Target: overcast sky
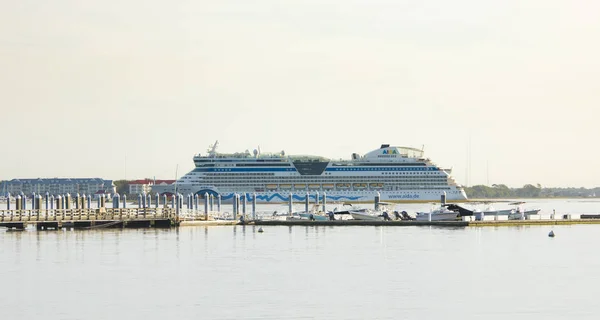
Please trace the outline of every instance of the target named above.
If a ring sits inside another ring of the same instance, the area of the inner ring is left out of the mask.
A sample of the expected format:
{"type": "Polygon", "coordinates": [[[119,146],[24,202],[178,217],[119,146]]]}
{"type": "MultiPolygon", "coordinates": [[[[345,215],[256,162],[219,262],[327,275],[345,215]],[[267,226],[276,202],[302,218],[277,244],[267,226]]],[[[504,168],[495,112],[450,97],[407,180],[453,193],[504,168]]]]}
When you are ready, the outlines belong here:
{"type": "Polygon", "coordinates": [[[192,156],[218,139],[223,152],[251,150],[260,145],[261,150],[294,154],[313,154],[333,158],[349,158],[352,151],[364,154],[384,143],[425,148],[425,154],[442,167],[452,167],[455,178],[463,185],[503,183],[514,186],[537,182],[545,186],[600,186],[600,25],[598,1],[516,0],[492,1],[468,0],[358,0],[216,1],[112,0],[99,1],[45,0],[0,1],[0,128],[3,139],[0,161],[0,179],[48,177],[174,178],[177,166],[181,175],[193,168],[192,156]]]}

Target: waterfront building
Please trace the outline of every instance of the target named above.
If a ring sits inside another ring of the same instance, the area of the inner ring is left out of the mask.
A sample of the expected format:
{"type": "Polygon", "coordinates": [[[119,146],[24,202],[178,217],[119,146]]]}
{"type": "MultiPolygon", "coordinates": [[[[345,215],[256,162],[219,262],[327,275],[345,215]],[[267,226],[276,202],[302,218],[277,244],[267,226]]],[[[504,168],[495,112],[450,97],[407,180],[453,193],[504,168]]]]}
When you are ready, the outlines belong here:
{"type": "Polygon", "coordinates": [[[66,194],[66,193],[73,194],[112,194],[116,191],[112,180],[106,180],[98,178],[38,178],[36,179],[14,179],[2,182],[0,188],[4,194],[9,193],[14,195],[21,194],[29,195],[33,193],[40,194],[44,194],[47,192],[53,195],[66,194]]]}

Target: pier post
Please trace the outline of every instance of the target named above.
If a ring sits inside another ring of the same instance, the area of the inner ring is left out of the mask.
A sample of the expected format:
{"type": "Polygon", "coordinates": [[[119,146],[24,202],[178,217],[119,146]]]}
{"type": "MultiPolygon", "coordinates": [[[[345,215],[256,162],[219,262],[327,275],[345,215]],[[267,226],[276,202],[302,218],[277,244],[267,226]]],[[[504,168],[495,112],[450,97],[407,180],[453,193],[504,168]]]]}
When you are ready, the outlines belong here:
{"type": "Polygon", "coordinates": [[[50,197],[49,201],[50,205],[49,209],[52,210],[54,209],[54,205],[55,201],[54,195],[50,195],[50,197]]]}
{"type": "Polygon", "coordinates": [[[166,208],[168,207],[168,198],[166,194],[163,194],[163,207],[166,208]]]}
{"type": "Polygon", "coordinates": [[[81,197],[79,193],[78,192],[75,196],[75,209],[81,209],[81,197]]]}
{"type": "Polygon", "coordinates": [[[97,194],[96,203],[97,201],[97,208],[100,208],[101,206],[101,198],[99,194],[97,194]]]}
{"type": "Polygon", "coordinates": [[[234,194],[232,199],[233,201],[233,220],[237,220],[237,207],[238,203],[239,203],[237,199],[238,195],[236,194],[234,194]]]}
{"type": "Polygon", "coordinates": [[[182,209],[183,207],[183,194],[179,194],[178,200],[179,198],[178,205],[179,209],[182,209]]]}
{"type": "Polygon", "coordinates": [[[23,210],[27,210],[27,196],[23,194],[21,201],[21,209],[23,210]]]}
{"type": "Polygon", "coordinates": [[[61,204],[61,209],[67,209],[67,195],[69,194],[66,194],[62,196],[61,201],[62,201],[61,204]]]}
{"type": "Polygon", "coordinates": [[[11,194],[9,193],[7,193],[7,206],[6,204],[7,211],[10,211],[11,209],[11,194]]]}
{"type": "Polygon", "coordinates": [[[252,220],[256,220],[256,193],[253,193],[252,200],[252,220]]]}
{"type": "Polygon", "coordinates": [[[56,209],[61,209],[63,208],[62,205],[63,202],[61,194],[60,196],[59,194],[56,198],[56,209]]]}
{"type": "Polygon", "coordinates": [[[18,196],[15,199],[15,208],[17,211],[22,210],[22,199],[20,195],[16,195],[18,196]]]}
{"type": "Polygon", "coordinates": [[[90,196],[91,198],[91,193],[88,197],[85,193],[84,195],[83,193],[81,201],[81,205],[82,209],[90,209],[90,206],[87,205],[87,198],[88,200],[90,196]]]}
{"type": "Polygon", "coordinates": [[[122,208],[125,209],[127,208],[127,198],[125,193],[123,196],[122,204],[122,208]]]}
{"type": "Polygon", "coordinates": [[[214,205],[214,196],[215,195],[211,194],[209,196],[209,210],[212,211],[213,211],[214,205]]]}
{"type": "Polygon", "coordinates": [[[326,205],[327,199],[326,192],[323,193],[322,206],[322,210],[323,212],[327,212],[326,209],[326,205]]]}
{"type": "Polygon", "coordinates": [[[244,218],[245,220],[246,218],[246,214],[247,200],[247,196],[248,195],[244,194],[242,195],[241,196],[242,210],[242,214],[244,218]]]}
{"type": "Polygon", "coordinates": [[[199,211],[199,196],[198,194],[194,194],[194,201],[195,207],[194,209],[196,212],[199,211]]]}
{"type": "Polygon", "coordinates": [[[446,205],[446,193],[444,190],[441,196],[441,204],[442,206],[446,205]]]}
{"type": "Polygon", "coordinates": [[[376,194],[374,200],[374,209],[375,211],[379,211],[379,207],[380,199],[381,197],[379,192],[376,192],[376,194]]]}
{"type": "Polygon", "coordinates": [[[138,209],[142,208],[143,206],[143,198],[141,194],[138,194],[138,209]]]}
{"type": "Polygon", "coordinates": [[[204,217],[205,221],[208,221],[209,202],[209,196],[207,192],[204,195],[204,217]]]}
{"type": "Polygon", "coordinates": [[[158,208],[159,207],[159,203],[160,197],[158,193],[156,193],[155,196],[155,208],[158,208]]]}
{"type": "Polygon", "coordinates": [[[49,199],[50,201],[49,196],[50,198],[49,192],[46,192],[45,195],[45,209],[47,210],[51,209],[49,207],[49,199]]]}
{"type": "Polygon", "coordinates": [[[113,208],[114,209],[119,209],[120,195],[117,193],[115,193],[112,198],[113,208]]]}
{"type": "Polygon", "coordinates": [[[220,214],[221,210],[221,196],[219,193],[217,196],[217,210],[220,214]]]}
{"type": "Polygon", "coordinates": [[[291,215],[293,211],[293,195],[291,192],[289,195],[288,207],[289,215],[291,215]]]}
{"type": "MultiPolygon", "coordinates": [[[[305,212],[307,213],[309,212],[309,208],[310,196],[308,192],[306,193],[305,202],[305,212]]],[[[290,216],[292,213],[293,212],[290,212],[290,216]]]]}
{"type": "Polygon", "coordinates": [[[318,211],[318,207],[320,202],[319,195],[320,197],[318,190],[315,195],[315,204],[318,211]]]}
{"type": "Polygon", "coordinates": [[[181,195],[178,194],[173,196],[173,204],[175,205],[176,217],[179,217],[180,213],[180,201],[181,195]]]}
{"type": "Polygon", "coordinates": [[[42,209],[41,210],[42,206],[42,196],[39,194],[38,193],[36,200],[36,204],[38,216],[40,214],[42,209]]]}
{"type": "Polygon", "coordinates": [[[171,208],[174,209],[175,209],[176,200],[176,196],[174,193],[172,196],[171,204],[171,208]]]}
{"type": "Polygon", "coordinates": [[[31,202],[31,209],[32,211],[36,209],[35,206],[36,193],[34,192],[32,193],[31,202]]]}
{"type": "Polygon", "coordinates": [[[428,214],[428,221],[431,222],[432,220],[432,213],[430,209],[430,212],[428,214]]]}

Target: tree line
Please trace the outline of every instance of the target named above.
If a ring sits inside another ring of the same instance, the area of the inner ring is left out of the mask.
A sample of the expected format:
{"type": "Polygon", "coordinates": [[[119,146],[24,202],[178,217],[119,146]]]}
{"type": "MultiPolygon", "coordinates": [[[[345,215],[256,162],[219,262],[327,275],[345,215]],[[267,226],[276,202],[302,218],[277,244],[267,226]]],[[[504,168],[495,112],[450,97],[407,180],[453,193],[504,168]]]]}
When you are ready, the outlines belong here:
{"type": "Polygon", "coordinates": [[[465,192],[469,198],[543,198],[566,197],[578,197],[593,198],[600,197],[600,187],[588,189],[589,188],[544,188],[539,184],[527,184],[519,188],[511,188],[503,184],[493,184],[492,186],[480,185],[476,185],[469,187],[465,187],[465,192]]]}

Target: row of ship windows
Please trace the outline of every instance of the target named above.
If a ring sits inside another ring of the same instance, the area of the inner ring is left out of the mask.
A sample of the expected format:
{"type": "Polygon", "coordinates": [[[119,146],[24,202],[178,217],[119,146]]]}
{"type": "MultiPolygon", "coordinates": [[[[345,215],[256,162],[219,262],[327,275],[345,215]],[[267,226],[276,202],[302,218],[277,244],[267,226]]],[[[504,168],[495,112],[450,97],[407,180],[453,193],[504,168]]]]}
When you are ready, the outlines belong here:
{"type": "Polygon", "coordinates": [[[263,179],[235,179],[231,178],[219,179],[213,179],[207,178],[200,180],[195,181],[214,182],[237,182],[268,183],[319,183],[356,182],[356,183],[361,182],[398,182],[407,181],[411,182],[415,181],[432,182],[444,182],[449,180],[445,178],[439,178],[425,179],[417,177],[412,178],[394,179],[389,178],[369,179],[368,178],[362,179],[350,178],[352,179],[337,179],[334,181],[330,180],[308,179],[263,179]]]}
{"type": "MultiPolygon", "coordinates": [[[[239,184],[214,184],[215,187],[240,187],[244,186],[251,187],[265,187],[269,184],[261,185],[263,184],[249,184],[241,183],[239,184]]],[[[447,186],[447,185],[432,183],[404,183],[400,184],[393,184],[387,186],[447,186]]],[[[307,188],[306,186],[302,187],[294,187],[297,189],[303,190],[307,188]]],[[[339,186],[338,189],[347,189],[351,187],[349,186],[345,188],[339,186]]],[[[332,189],[335,187],[323,187],[326,189],[332,189]]],[[[202,186],[202,184],[192,184],[195,186],[202,186]]],[[[278,188],[281,189],[291,189],[291,186],[287,188],[278,188]]],[[[362,189],[367,188],[366,184],[362,189]]],[[[322,186],[318,186],[317,189],[321,187],[322,186]]],[[[362,188],[360,187],[354,187],[357,188],[362,188]]],[[[272,188],[275,189],[275,187],[272,188]]]]}
{"type": "MultiPolygon", "coordinates": [[[[218,174],[212,173],[204,173],[206,174],[198,173],[192,173],[187,176],[208,176],[225,177],[229,176],[242,177],[270,176],[274,176],[274,173],[222,173],[218,174]]],[[[419,175],[417,176],[430,175],[445,176],[445,174],[441,172],[386,172],[382,172],[381,175],[419,175]]],[[[325,175],[330,176],[334,175],[331,173],[325,173],[325,175]]],[[[339,176],[342,177],[344,176],[339,176]]]]}
{"type": "Polygon", "coordinates": [[[407,176],[350,176],[328,177],[316,177],[312,176],[294,177],[289,176],[287,177],[251,177],[229,176],[213,177],[215,176],[199,177],[190,177],[187,179],[209,179],[216,180],[235,179],[240,180],[244,179],[249,180],[263,179],[286,180],[300,181],[301,180],[306,180],[329,181],[342,180],[369,179],[396,179],[394,180],[403,179],[413,179],[417,178],[426,179],[445,179],[449,176],[441,176],[437,175],[435,176],[413,175],[409,175],[407,176]]]}
{"type": "MultiPolygon", "coordinates": [[[[396,187],[394,188],[385,188],[384,191],[389,191],[416,190],[422,189],[427,190],[450,190],[450,187],[396,187]]],[[[228,189],[228,191],[235,192],[255,192],[256,190],[252,188],[237,187],[233,187],[228,189]]],[[[334,190],[338,193],[352,193],[358,191],[370,191],[363,189],[361,190],[355,190],[357,191],[349,190],[334,190]]],[[[266,190],[272,192],[277,190],[266,190]]],[[[305,190],[295,190],[298,191],[307,191],[305,190]]],[[[371,190],[374,191],[381,191],[379,190],[371,190]]],[[[457,192],[459,191],[454,191],[457,192]]]]}

